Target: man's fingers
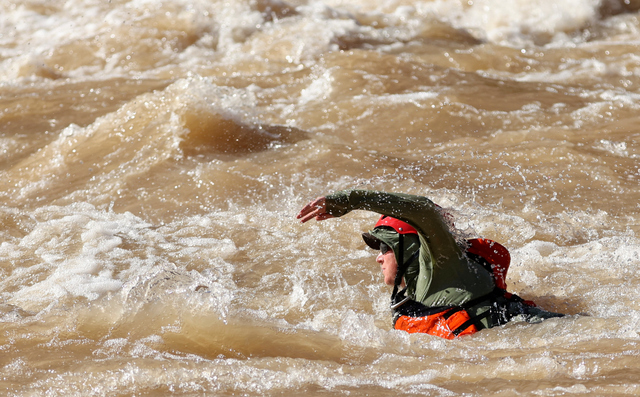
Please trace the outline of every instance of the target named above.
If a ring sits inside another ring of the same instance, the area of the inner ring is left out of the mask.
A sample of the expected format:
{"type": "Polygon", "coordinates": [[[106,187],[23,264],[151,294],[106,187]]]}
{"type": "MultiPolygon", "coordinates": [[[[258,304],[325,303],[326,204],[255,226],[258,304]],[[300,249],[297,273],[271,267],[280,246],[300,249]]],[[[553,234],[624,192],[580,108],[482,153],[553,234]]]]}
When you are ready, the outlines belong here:
{"type": "Polygon", "coordinates": [[[312,203],[307,204],[300,212],[297,217],[300,218],[306,217],[309,214],[315,212],[313,211],[317,211],[317,206],[313,205],[313,201],[312,203]]]}
{"type": "Polygon", "coordinates": [[[296,217],[301,220],[302,224],[314,218],[319,219],[317,220],[327,219],[325,209],[326,209],[324,197],[320,197],[304,206],[300,212],[296,217]]]}
{"type": "Polygon", "coordinates": [[[305,223],[310,220],[316,217],[318,215],[314,212],[310,212],[303,216],[299,216],[300,219],[302,223],[305,223]]]}

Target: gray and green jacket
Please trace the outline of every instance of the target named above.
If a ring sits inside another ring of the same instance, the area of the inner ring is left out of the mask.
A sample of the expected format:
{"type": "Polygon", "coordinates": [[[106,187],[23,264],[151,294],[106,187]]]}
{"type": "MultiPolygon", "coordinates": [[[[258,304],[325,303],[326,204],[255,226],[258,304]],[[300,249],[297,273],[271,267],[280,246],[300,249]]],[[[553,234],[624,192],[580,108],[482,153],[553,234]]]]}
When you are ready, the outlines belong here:
{"type": "Polygon", "coordinates": [[[344,215],[353,210],[368,210],[399,219],[412,225],[418,232],[417,242],[415,237],[404,245],[403,255],[398,255],[398,234],[394,232],[376,231],[375,236],[393,249],[400,268],[402,256],[406,260],[418,249],[419,253],[416,260],[409,264],[405,274],[405,281],[407,285],[406,295],[413,300],[419,302],[428,307],[457,306],[491,293],[495,288],[492,275],[479,264],[469,259],[462,249],[457,243],[438,207],[430,200],[424,197],[405,194],[358,190],[338,191],[326,197],[326,209],[329,214],[338,217],[344,215]]]}

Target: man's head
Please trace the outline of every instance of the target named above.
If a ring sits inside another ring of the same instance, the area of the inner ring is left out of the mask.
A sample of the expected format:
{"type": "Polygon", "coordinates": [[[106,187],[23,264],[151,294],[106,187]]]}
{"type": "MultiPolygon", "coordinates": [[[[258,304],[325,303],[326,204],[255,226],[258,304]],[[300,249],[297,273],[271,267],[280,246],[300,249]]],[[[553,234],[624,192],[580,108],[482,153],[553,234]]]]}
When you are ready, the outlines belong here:
{"type": "Polygon", "coordinates": [[[419,242],[417,230],[407,223],[398,219],[383,215],[370,232],[361,234],[366,244],[373,249],[381,251],[376,260],[380,265],[387,285],[394,285],[400,281],[395,279],[398,269],[398,263],[402,264],[416,252],[419,248],[419,242]]]}

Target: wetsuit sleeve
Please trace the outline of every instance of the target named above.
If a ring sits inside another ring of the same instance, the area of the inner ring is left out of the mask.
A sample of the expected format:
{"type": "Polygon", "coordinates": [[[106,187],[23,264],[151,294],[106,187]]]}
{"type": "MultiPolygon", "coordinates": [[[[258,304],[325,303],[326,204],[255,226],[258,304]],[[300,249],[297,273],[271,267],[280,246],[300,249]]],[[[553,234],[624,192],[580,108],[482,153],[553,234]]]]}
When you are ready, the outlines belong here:
{"type": "Polygon", "coordinates": [[[425,197],[398,193],[391,193],[361,190],[350,190],[337,192],[326,197],[327,207],[327,212],[335,216],[341,216],[353,210],[368,210],[400,219],[412,225],[427,239],[435,260],[446,258],[458,257],[462,254],[455,240],[439,209],[432,201],[425,197]]]}

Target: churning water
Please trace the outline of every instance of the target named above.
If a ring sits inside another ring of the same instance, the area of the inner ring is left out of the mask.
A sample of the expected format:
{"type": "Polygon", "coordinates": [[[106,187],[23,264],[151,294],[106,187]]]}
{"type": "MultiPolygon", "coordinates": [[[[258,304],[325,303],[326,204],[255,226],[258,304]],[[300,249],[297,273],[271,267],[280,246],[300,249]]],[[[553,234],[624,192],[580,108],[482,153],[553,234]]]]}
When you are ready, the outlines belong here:
{"type": "Polygon", "coordinates": [[[0,0],[0,389],[10,396],[221,395],[623,396],[640,394],[640,24],[637,0],[224,0],[0,0]],[[302,225],[294,218],[301,206],[317,196],[349,187],[426,195],[453,213],[459,229],[499,241],[511,250],[513,261],[507,281],[511,290],[549,309],[571,315],[537,324],[514,323],[453,341],[392,330],[389,296],[371,252],[358,236],[375,222],[377,215],[358,211],[336,220],[302,225]]]}

